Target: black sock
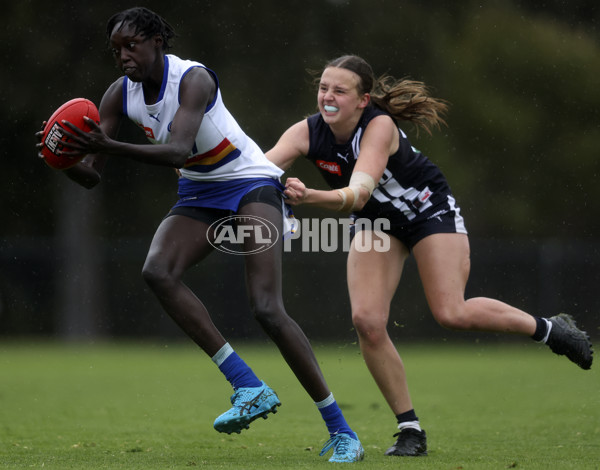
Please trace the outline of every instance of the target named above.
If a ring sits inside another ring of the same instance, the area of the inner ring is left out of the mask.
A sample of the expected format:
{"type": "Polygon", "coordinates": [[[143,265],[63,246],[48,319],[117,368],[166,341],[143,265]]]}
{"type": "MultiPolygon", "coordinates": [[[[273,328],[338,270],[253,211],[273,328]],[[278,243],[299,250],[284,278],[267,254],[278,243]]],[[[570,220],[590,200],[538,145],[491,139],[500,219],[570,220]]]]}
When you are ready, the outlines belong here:
{"type": "Polygon", "coordinates": [[[536,328],[535,333],[530,337],[537,342],[542,341],[546,336],[548,332],[548,325],[547,321],[543,318],[539,317],[534,317],[536,321],[536,328]]]}
{"type": "Polygon", "coordinates": [[[418,418],[415,413],[414,409],[409,410],[409,411],[396,415],[397,421],[399,424],[403,422],[412,421],[418,421],[418,418]]]}

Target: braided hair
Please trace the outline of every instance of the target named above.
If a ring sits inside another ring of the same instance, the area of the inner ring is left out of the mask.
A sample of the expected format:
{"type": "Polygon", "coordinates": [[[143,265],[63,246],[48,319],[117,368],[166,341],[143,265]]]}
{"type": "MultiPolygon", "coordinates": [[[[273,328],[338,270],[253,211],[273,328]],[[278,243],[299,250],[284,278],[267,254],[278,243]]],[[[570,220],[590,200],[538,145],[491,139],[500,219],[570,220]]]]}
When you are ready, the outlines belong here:
{"type": "Polygon", "coordinates": [[[167,50],[171,47],[170,40],[174,38],[176,34],[170,24],[160,16],[147,8],[141,7],[135,7],[115,14],[108,20],[106,31],[108,41],[116,25],[120,23],[119,30],[126,25],[131,25],[135,27],[135,34],[141,34],[144,38],[160,35],[163,40],[163,50],[167,50]]]}

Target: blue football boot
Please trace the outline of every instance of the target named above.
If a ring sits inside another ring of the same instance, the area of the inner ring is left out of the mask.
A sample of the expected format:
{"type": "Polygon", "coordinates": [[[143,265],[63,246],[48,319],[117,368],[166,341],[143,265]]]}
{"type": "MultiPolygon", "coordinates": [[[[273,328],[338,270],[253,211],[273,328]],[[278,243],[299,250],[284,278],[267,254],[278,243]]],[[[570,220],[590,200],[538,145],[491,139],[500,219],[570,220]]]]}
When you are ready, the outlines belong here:
{"type": "Polygon", "coordinates": [[[218,417],[214,423],[214,428],[219,432],[230,434],[234,432],[239,434],[244,429],[248,429],[250,423],[260,417],[267,419],[268,413],[277,413],[277,407],[282,404],[274,391],[263,382],[261,387],[238,388],[230,398],[233,407],[218,417]]]}
{"type": "Polygon", "coordinates": [[[330,462],[347,463],[357,462],[363,460],[364,456],[364,450],[359,440],[345,433],[340,433],[332,436],[325,444],[319,455],[322,456],[328,452],[333,447],[333,455],[329,460],[330,462]]]}

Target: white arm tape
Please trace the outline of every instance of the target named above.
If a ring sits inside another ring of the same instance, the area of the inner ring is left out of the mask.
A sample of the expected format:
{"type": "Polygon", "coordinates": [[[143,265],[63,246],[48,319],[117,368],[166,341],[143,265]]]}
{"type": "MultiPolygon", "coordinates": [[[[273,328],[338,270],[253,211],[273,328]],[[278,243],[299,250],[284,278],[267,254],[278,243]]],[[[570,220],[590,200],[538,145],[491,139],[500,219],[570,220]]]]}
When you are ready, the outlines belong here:
{"type": "MultiPolygon", "coordinates": [[[[364,188],[368,193],[370,198],[375,188],[375,182],[373,178],[368,174],[364,172],[360,171],[355,171],[351,176],[349,186],[357,195],[360,188],[364,188]]],[[[355,197],[358,199],[358,196],[355,197]]]]}
{"type": "Polygon", "coordinates": [[[372,177],[365,172],[357,171],[352,174],[349,184],[347,187],[337,190],[341,197],[341,204],[339,210],[344,211],[350,211],[354,210],[359,199],[360,191],[361,188],[365,189],[368,193],[370,198],[374,190],[375,183],[372,177]]]}

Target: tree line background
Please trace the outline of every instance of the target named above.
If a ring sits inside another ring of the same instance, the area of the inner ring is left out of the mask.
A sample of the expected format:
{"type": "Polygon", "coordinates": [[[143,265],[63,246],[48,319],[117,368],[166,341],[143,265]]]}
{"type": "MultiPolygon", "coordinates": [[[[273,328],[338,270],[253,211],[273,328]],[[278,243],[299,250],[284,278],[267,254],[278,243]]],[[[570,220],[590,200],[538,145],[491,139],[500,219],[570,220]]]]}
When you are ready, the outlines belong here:
{"type": "MultiPolygon", "coordinates": [[[[600,9],[595,1],[579,0],[520,1],[506,0],[448,2],[436,0],[310,0],[283,2],[237,0],[162,2],[46,2],[26,0],[5,5],[0,47],[3,58],[0,103],[1,182],[0,269],[0,336],[38,335],[77,338],[112,336],[180,336],[144,285],[139,272],[154,229],[176,199],[176,180],[173,170],[114,158],[108,165],[102,185],[88,192],[36,158],[34,133],[60,104],[80,95],[98,103],[109,84],[120,76],[107,49],[105,23],[114,12],[136,5],[146,6],[164,16],[178,32],[172,53],[204,63],[218,73],[226,104],[249,135],[266,151],[288,126],[316,110],[316,91],[308,71],[321,69],[327,60],[348,53],[362,55],[377,73],[422,80],[451,104],[446,126],[429,136],[404,126],[413,143],[442,168],[462,209],[472,240],[472,273],[467,294],[498,297],[534,313],[548,315],[567,309],[594,335],[600,335],[600,303],[595,292],[600,272],[600,187],[598,183],[600,135],[600,9]]],[[[345,284],[345,253],[302,253],[298,249],[284,255],[284,286],[288,310],[313,338],[353,339],[345,284]]],[[[216,323],[229,335],[250,338],[261,337],[246,305],[241,259],[216,253],[189,275],[188,282],[213,313],[216,323]]],[[[405,340],[452,337],[432,323],[414,267],[410,261],[394,305],[391,325],[405,340]]],[[[290,172],[314,186],[324,185],[317,173],[301,161],[290,172]]],[[[134,126],[123,125],[121,137],[144,142],[134,126]]],[[[299,207],[297,218],[337,215],[299,207]]]]}

